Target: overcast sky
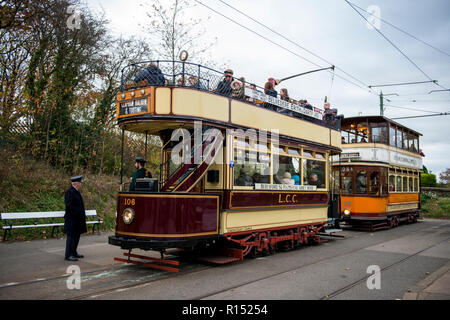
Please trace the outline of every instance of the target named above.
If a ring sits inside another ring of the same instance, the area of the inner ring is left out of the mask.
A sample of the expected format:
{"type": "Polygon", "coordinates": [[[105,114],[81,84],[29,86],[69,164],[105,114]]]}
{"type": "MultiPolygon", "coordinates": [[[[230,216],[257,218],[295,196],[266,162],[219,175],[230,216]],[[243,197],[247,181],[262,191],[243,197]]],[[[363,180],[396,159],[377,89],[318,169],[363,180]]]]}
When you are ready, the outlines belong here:
{"type": "MultiPolygon", "coordinates": [[[[223,0],[350,74],[367,85],[371,85],[426,81],[428,76],[446,88],[450,88],[450,57],[427,46],[383,23],[380,30],[384,34],[427,74],[421,72],[374,30],[369,29],[366,22],[343,0],[223,0]]],[[[226,63],[237,76],[245,76],[247,80],[263,86],[269,77],[281,78],[318,68],[312,64],[248,31],[197,3],[187,14],[204,20],[205,42],[217,36],[217,43],[211,50],[211,55],[218,64],[226,63]]],[[[445,52],[450,55],[450,0],[352,0],[355,4],[366,10],[373,5],[380,7],[381,18],[445,52]]],[[[320,72],[284,82],[277,88],[286,87],[293,99],[305,98],[318,107],[322,107],[324,97],[328,96],[331,104],[347,117],[362,115],[379,115],[379,88],[370,93],[368,88],[362,89],[335,76],[333,86],[329,72],[320,72]]],[[[425,154],[424,165],[437,174],[450,167],[450,116],[397,120],[402,124],[423,134],[421,148],[425,154]]],[[[139,24],[149,23],[150,18],[146,16],[142,6],[145,0],[86,0],[92,10],[104,10],[110,29],[116,34],[141,37],[145,35],[139,24]]],[[[450,92],[428,93],[433,90],[443,89],[433,84],[382,88],[385,94],[397,94],[401,96],[390,96],[388,105],[431,111],[450,112],[450,92]]],[[[241,15],[217,0],[200,0],[205,4],[296,53],[324,67],[329,65],[241,15]]],[[[390,118],[420,115],[431,113],[401,109],[387,106],[385,115],[390,118]]],[[[336,73],[364,87],[365,86],[338,70],[336,73]]]]}

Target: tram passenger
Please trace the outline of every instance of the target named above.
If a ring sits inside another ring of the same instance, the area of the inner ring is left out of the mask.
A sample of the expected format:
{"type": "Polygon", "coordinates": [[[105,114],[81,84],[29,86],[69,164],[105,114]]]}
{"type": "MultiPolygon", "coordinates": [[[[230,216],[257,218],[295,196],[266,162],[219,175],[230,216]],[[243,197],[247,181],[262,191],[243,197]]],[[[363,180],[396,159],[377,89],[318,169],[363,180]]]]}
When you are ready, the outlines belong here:
{"type": "MultiPolygon", "coordinates": [[[[274,90],[274,86],[272,82],[268,81],[265,85],[264,93],[267,95],[277,98],[278,93],[276,92],[278,91],[274,90]]],[[[276,111],[277,109],[278,108],[274,105],[266,102],[265,104],[264,102],[264,107],[270,110],[276,111]]]]}
{"type": "Polygon", "coordinates": [[[138,83],[138,82],[146,80],[147,81],[149,85],[162,86],[164,86],[165,82],[165,79],[163,74],[160,68],[159,69],[155,63],[150,63],[147,67],[134,77],[134,82],[138,83]]]}
{"type": "Polygon", "coordinates": [[[221,95],[230,96],[232,91],[231,85],[233,78],[233,71],[230,69],[228,69],[224,71],[224,78],[218,85],[214,91],[215,92],[221,94],[221,95]]]}
{"type": "Polygon", "coordinates": [[[253,186],[254,184],[253,180],[248,173],[248,169],[244,167],[240,169],[239,176],[236,180],[235,183],[236,186],[253,186]]]}
{"type": "Polygon", "coordinates": [[[203,90],[207,90],[204,84],[200,81],[199,80],[196,76],[191,76],[188,78],[189,86],[191,87],[203,90]]]}
{"type": "Polygon", "coordinates": [[[245,98],[245,92],[244,85],[245,79],[243,78],[238,79],[240,80],[234,80],[231,85],[232,91],[231,96],[232,98],[240,100],[244,100],[245,98]]]}
{"type": "Polygon", "coordinates": [[[131,185],[130,183],[129,191],[135,191],[136,179],[143,178],[152,178],[152,177],[151,173],[144,168],[146,161],[146,160],[140,157],[136,157],[135,160],[135,166],[137,170],[133,175],[131,185]]]}
{"type": "Polygon", "coordinates": [[[184,84],[183,82],[183,78],[181,77],[179,78],[178,78],[177,82],[177,86],[186,86],[186,79],[184,79],[184,84]]]}
{"type": "Polygon", "coordinates": [[[78,261],[78,258],[84,258],[84,256],[77,253],[77,249],[81,233],[82,234],[87,232],[85,209],[83,199],[80,190],[82,186],[82,176],[76,176],[71,178],[71,187],[65,192],[65,204],[64,227],[63,232],[67,234],[65,253],[65,260],[72,261],[78,261]]]}
{"type": "Polygon", "coordinates": [[[280,99],[285,101],[290,102],[289,93],[288,95],[288,90],[285,88],[284,88],[280,90],[280,99]]]}
{"type": "Polygon", "coordinates": [[[295,180],[291,178],[291,174],[289,172],[285,172],[283,176],[283,179],[281,180],[281,184],[288,185],[295,185],[295,180]]]}
{"type": "Polygon", "coordinates": [[[294,179],[295,185],[300,185],[300,177],[298,173],[295,173],[292,177],[293,181],[294,179]]]}
{"type": "Polygon", "coordinates": [[[324,110],[323,121],[328,125],[334,125],[335,119],[334,113],[332,109],[330,109],[330,103],[325,103],[324,106],[324,110]]]}

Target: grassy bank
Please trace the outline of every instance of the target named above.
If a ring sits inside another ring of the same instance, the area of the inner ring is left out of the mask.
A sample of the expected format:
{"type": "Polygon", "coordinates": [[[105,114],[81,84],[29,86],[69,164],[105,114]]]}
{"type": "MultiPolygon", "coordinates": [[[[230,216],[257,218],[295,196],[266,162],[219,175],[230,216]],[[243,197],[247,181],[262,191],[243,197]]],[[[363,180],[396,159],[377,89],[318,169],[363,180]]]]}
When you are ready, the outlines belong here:
{"type": "Polygon", "coordinates": [[[431,192],[424,192],[422,195],[422,214],[424,218],[446,219],[450,219],[450,197],[445,197],[439,196],[431,192]]]}
{"type": "MultiPolygon", "coordinates": [[[[44,163],[12,155],[11,150],[1,150],[0,155],[0,212],[26,212],[49,211],[65,211],[64,196],[65,191],[70,185],[70,173],[50,167],[44,163]]],[[[85,174],[83,171],[75,174],[82,174],[84,178],[82,193],[84,199],[86,210],[97,210],[97,214],[101,217],[104,222],[101,226],[101,231],[114,230],[116,205],[116,196],[119,185],[119,178],[114,176],[85,174]]],[[[52,228],[28,228],[23,230],[12,230],[13,239],[19,240],[42,239],[50,236],[52,228]]]]}

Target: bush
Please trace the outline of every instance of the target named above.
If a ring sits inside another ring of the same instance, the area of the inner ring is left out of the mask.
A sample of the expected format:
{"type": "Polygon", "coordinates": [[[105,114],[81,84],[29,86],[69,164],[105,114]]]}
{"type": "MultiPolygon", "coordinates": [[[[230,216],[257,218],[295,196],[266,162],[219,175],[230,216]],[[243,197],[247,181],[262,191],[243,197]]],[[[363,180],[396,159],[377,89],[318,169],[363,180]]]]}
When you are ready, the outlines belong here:
{"type": "Polygon", "coordinates": [[[436,187],[437,185],[437,180],[436,175],[432,174],[427,174],[423,173],[421,176],[421,186],[424,187],[436,187]]]}

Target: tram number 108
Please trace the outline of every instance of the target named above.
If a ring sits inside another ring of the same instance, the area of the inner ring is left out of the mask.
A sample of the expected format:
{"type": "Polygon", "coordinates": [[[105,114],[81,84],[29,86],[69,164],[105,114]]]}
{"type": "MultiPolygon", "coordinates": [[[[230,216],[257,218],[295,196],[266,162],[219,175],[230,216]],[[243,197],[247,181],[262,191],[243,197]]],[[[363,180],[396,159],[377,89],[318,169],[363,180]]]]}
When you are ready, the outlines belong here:
{"type": "Polygon", "coordinates": [[[134,206],[135,204],[135,199],[125,198],[124,201],[124,205],[127,206],[131,206],[129,205],[134,206]]]}

